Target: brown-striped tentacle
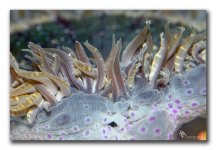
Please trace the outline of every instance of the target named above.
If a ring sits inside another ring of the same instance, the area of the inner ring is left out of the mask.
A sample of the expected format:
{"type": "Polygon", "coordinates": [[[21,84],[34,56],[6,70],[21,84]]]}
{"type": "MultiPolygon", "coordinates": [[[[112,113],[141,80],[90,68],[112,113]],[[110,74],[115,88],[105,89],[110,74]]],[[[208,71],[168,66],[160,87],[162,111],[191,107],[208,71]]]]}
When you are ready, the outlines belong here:
{"type": "Polygon", "coordinates": [[[107,83],[106,83],[104,88],[100,93],[101,96],[106,97],[108,96],[111,91],[112,93],[112,81],[110,80],[108,80],[107,83]]]}
{"type": "Polygon", "coordinates": [[[156,82],[161,68],[164,60],[165,60],[167,51],[167,46],[166,41],[164,37],[164,33],[161,33],[160,36],[161,41],[161,45],[159,50],[154,57],[151,67],[151,69],[149,77],[150,83],[149,83],[151,88],[156,88],[156,84],[157,84],[156,82]]]}
{"type": "Polygon", "coordinates": [[[10,106],[10,110],[11,114],[17,116],[21,116],[26,115],[26,114],[30,108],[34,106],[38,106],[42,100],[42,97],[40,93],[38,92],[36,92],[27,96],[25,101],[22,103],[14,106],[10,106]]]}
{"type": "Polygon", "coordinates": [[[87,42],[84,43],[87,48],[89,49],[96,61],[97,65],[98,74],[97,76],[96,87],[95,85],[96,92],[99,92],[104,86],[104,81],[106,73],[105,63],[103,58],[101,54],[100,53],[97,48],[87,42]]]}
{"type": "Polygon", "coordinates": [[[27,82],[23,83],[23,84],[19,86],[14,89],[10,90],[10,97],[17,96],[25,94],[33,93],[37,91],[36,90],[35,87],[27,82]]]}
{"type": "Polygon", "coordinates": [[[192,33],[187,37],[184,39],[179,48],[175,57],[175,63],[174,61],[175,67],[175,71],[179,73],[183,71],[184,61],[187,53],[190,48],[191,47],[195,37],[196,33],[197,32],[193,29],[192,33]]]}
{"type": "Polygon", "coordinates": [[[58,101],[57,100],[55,96],[56,95],[52,95],[47,88],[47,87],[42,84],[36,83],[32,85],[41,93],[41,94],[44,98],[45,99],[49,102],[51,106],[52,106],[56,105],[58,101]]]}
{"type": "Polygon", "coordinates": [[[40,57],[41,67],[43,68],[48,72],[54,75],[56,75],[56,74],[52,69],[52,68],[49,64],[47,60],[47,58],[43,49],[41,48],[39,49],[40,53],[40,57]]]}
{"type": "Polygon", "coordinates": [[[122,98],[127,98],[128,96],[127,90],[126,87],[121,71],[120,63],[119,59],[122,47],[122,43],[121,38],[117,43],[117,50],[116,48],[117,53],[114,61],[113,68],[117,84],[118,88],[118,89],[120,92],[120,96],[124,97],[122,98]]]}
{"type": "Polygon", "coordinates": [[[58,55],[57,54],[53,54],[54,59],[51,69],[52,67],[52,69],[57,76],[60,68],[60,59],[58,55]]]}
{"type": "Polygon", "coordinates": [[[40,113],[41,109],[38,107],[34,107],[30,108],[26,115],[26,117],[28,124],[31,124],[29,125],[33,124],[38,114],[40,113]]]}
{"type": "Polygon", "coordinates": [[[172,55],[173,57],[173,55],[175,52],[180,43],[180,41],[185,30],[185,28],[183,27],[179,27],[179,31],[176,33],[171,33],[169,26],[169,21],[165,26],[165,35],[167,43],[167,49],[168,49],[167,51],[166,60],[169,60],[172,55]]]}
{"type": "Polygon", "coordinates": [[[157,80],[157,87],[160,86],[164,86],[168,84],[170,77],[170,71],[166,68],[162,68],[159,74],[161,77],[161,78],[157,80]]]}
{"type": "Polygon", "coordinates": [[[148,19],[146,22],[146,25],[142,31],[129,43],[123,52],[121,61],[122,63],[125,67],[129,65],[134,55],[139,47],[144,43],[147,38],[150,26],[150,22],[148,19]]]}
{"type": "Polygon", "coordinates": [[[60,101],[62,98],[63,97],[68,96],[69,96],[70,92],[70,87],[68,83],[67,85],[67,83],[56,76],[48,72],[41,67],[39,65],[40,70],[49,78],[59,87],[62,95],[63,96],[59,98],[57,98],[57,101],[60,101]]]}
{"type": "Polygon", "coordinates": [[[74,85],[80,90],[82,91],[86,91],[86,89],[84,87],[82,82],[79,82],[79,80],[77,80],[75,76],[74,71],[75,70],[73,62],[70,56],[64,52],[58,49],[48,48],[44,48],[45,51],[55,53],[59,55],[57,56],[59,56],[61,60],[64,64],[67,70],[69,76],[74,85]]]}
{"type": "Polygon", "coordinates": [[[135,76],[138,70],[141,65],[141,63],[139,62],[133,66],[130,70],[128,74],[127,82],[128,84],[128,86],[131,90],[134,86],[134,82],[135,76]]]}
{"type": "Polygon", "coordinates": [[[193,45],[193,47],[191,49],[193,58],[198,62],[201,63],[205,63],[202,58],[201,59],[199,55],[201,51],[202,50],[206,48],[206,41],[201,41],[193,45]]]}
{"type": "Polygon", "coordinates": [[[29,42],[28,44],[28,48],[30,48],[33,52],[34,53],[38,55],[40,55],[40,49],[39,51],[40,47],[40,46],[32,42],[29,42]]]}
{"type": "MultiPolygon", "coordinates": [[[[75,43],[75,47],[77,55],[77,56],[79,59],[81,61],[91,66],[92,67],[90,62],[89,61],[89,60],[84,50],[84,49],[81,44],[77,41],[75,43]]],[[[86,83],[86,88],[88,92],[92,93],[93,91],[93,79],[87,76],[85,77],[86,83]]]]}
{"type": "Polygon", "coordinates": [[[17,70],[18,75],[22,77],[27,79],[36,81],[42,83],[48,88],[50,92],[54,95],[57,93],[57,88],[55,84],[47,77],[46,76],[44,73],[35,71],[27,71],[19,69],[20,70],[17,70]]]}
{"type": "Polygon", "coordinates": [[[14,106],[22,103],[25,102],[25,101],[29,95],[28,94],[24,94],[22,95],[10,97],[10,106],[14,106]]]}
{"type": "Polygon", "coordinates": [[[98,75],[97,70],[97,69],[92,67],[89,65],[77,59],[74,59],[73,62],[74,62],[74,66],[77,68],[83,73],[93,78],[97,78],[97,73],[98,75]]]}

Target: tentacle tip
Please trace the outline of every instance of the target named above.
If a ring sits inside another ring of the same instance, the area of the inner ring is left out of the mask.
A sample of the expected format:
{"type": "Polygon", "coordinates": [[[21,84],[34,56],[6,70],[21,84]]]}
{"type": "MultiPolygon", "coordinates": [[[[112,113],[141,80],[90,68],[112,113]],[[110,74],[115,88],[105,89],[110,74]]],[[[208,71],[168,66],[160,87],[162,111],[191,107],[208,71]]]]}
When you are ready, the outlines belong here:
{"type": "Polygon", "coordinates": [[[85,46],[89,45],[89,43],[87,39],[84,43],[85,46]]]}
{"type": "Polygon", "coordinates": [[[152,20],[147,19],[146,21],[146,25],[150,27],[151,21],[152,20]]]}
{"type": "Polygon", "coordinates": [[[164,38],[164,32],[163,32],[161,33],[160,34],[160,38],[164,38]]]}
{"type": "Polygon", "coordinates": [[[182,26],[178,28],[182,31],[180,32],[183,32],[185,31],[185,27],[182,26]]]}
{"type": "Polygon", "coordinates": [[[28,43],[29,45],[33,44],[33,42],[29,41],[28,43]]]}

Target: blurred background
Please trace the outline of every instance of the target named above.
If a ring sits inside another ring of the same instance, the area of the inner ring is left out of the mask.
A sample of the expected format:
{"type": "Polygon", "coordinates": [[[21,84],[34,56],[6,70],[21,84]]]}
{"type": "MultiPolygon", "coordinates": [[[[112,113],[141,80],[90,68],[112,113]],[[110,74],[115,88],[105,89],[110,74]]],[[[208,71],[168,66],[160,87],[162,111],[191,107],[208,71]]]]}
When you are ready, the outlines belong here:
{"type": "MultiPolygon", "coordinates": [[[[151,31],[153,38],[156,50],[160,42],[159,36],[161,32],[164,32],[164,26],[167,21],[171,22],[171,26],[184,26],[186,29],[183,36],[187,36],[190,32],[192,26],[194,28],[199,32],[206,30],[207,20],[207,15],[205,10],[10,10],[10,50],[19,62],[20,63],[27,60],[24,59],[25,52],[21,53],[21,49],[26,49],[29,41],[31,41],[43,47],[61,48],[63,46],[69,47],[74,49],[74,44],[76,40],[82,44],[87,40],[99,49],[99,50],[105,59],[110,52],[112,43],[112,34],[116,34],[116,39],[122,38],[123,46],[123,50],[134,37],[145,25],[146,20],[151,20],[151,31]]],[[[186,124],[179,128],[175,135],[178,140],[206,140],[206,126],[207,122],[205,117],[198,117],[198,118],[186,124]],[[179,131],[184,131],[186,135],[191,136],[191,138],[189,139],[182,138],[179,131]]],[[[87,55],[90,55],[87,50],[87,55]]]]}
{"type": "Polygon", "coordinates": [[[187,27],[184,36],[185,36],[189,33],[191,25],[201,32],[201,31],[206,30],[206,11],[198,10],[186,10],[182,11],[162,10],[129,10],[131,11],[123,10],[71,10],[73,11],[65,10],[60,11],[58,10],[12,10],[10,13],[10,50],[19,60],[23,58],[19,54],[20,50],[27,47],[29,40],[44,47],[59,47],[66,46],[74,49],[74,43],[76,40],[82,43],[87,40],[99,49],[104,57],[105,57],[110,53],[112,33],[116,35],[116,39],[122,38],[123,44],[123,49],[144,26],[147,19],[151,20],[151,31],[154,42],[158,47],[160,42],[159,37],[160,33],[164,31],[164,24],[168,21],[172,22],[171,26],[175,26],[178,25],[187,27]]]}

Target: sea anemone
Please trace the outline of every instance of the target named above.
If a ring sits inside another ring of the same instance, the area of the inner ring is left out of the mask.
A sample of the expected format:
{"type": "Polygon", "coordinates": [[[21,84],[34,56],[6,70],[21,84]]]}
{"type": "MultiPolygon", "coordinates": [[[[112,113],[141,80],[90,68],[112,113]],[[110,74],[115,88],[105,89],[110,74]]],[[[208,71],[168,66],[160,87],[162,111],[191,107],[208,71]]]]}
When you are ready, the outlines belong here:
{"type": "Polygon", "coordinates": [[[184,123],[206,113],[206,32],[198,33],[193,27],[190,34],[186,37],[183,37],[185,27],[176,27],[175,32],[170,29],[169,21],[165,26],[165,32],[160,34],[160,44],[159,49],[153,50],[154,45],[150,29],[151,20],[147,20],[146,25],[134,39],[126,46],[121,55],[122,47],[122,39],[116,40],[113,34],[112,41],[111,51],[108,58],[104,59],[97,48],[87,41],[83,44],[91,53],[94,58],[88,58],[83,47],[77,40],[75,43],[75,51],[68,47],[63,47],[62,49],[52,48],[44,48],[32,42],[28,44],[29,49],[22,49],[30,54],[25,56],[32,62],[30,65],[20,65],[16,60],[12,54],[10,54],[10,66],[11,78],[10,101],[11,129],[11,139],[14,140],[113,140],[173,140],[175,131],[184,123]]]}

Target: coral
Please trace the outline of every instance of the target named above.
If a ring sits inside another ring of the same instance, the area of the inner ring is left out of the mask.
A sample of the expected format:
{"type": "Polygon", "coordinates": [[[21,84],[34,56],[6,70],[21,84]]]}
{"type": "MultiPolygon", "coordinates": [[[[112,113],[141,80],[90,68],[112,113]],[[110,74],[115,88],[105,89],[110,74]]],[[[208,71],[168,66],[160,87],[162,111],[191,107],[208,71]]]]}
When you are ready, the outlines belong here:
{"type": "Polygon", "coordinates": [[[52,48],[43,48],[29,41],[29,49],[24,50],[31,54],[25,57],[32,61],[32,65],[20,65],[12,55],[10,55],[11,86],[10,95],[11,135],[11,140],[175,140],[174,135],[176,131],[182,124],[206,113],[206,66],[205,62],[206,46],[206,37],[205,33],[196,33],[195,29],[185,38],[183,38],[184,27],[179,27],[177,32],[171,32],[168,22],[165,26],[165,32],[160,34],[161,45],[155,54],[153,50],[153,44],[150,28],[151,23],[148,19],[144,28],[128,45],[123,52],[122,57],[120,57],[122,46],[122,40],[120,39],[116,42],[114,34],[110,54],[107,59],[104,59],[97,48],[87,42],[83,43],[92,54],[93,58],[88,58],[81,44],[77,40],[75,43],[76,52],[67,47],[63,47],[63,50],[52,48]]]}

